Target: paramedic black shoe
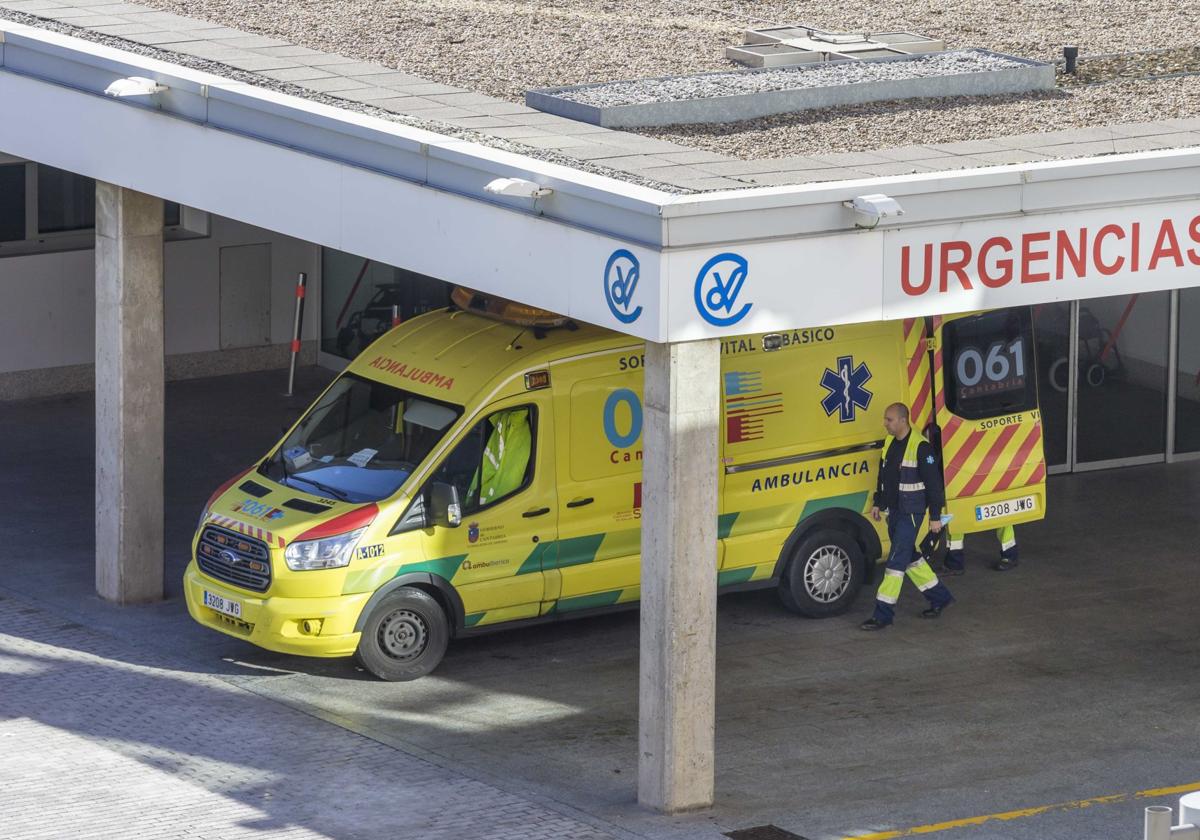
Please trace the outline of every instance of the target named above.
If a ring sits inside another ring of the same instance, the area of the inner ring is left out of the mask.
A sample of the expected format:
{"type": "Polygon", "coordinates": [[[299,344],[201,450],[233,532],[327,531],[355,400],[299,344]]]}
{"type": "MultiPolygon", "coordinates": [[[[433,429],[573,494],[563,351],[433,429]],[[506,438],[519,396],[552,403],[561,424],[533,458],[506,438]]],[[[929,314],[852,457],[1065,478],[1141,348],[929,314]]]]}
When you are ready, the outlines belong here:
{"type": "Polygon", "coordinates": [[[920,617],[927,619],[938,619],[947,606],[948,607],[955,602],[951,600],[944,604],[937,606],[932,606],[924,610],[920,613],[920,617]]]}
{"type": "Polygon", "coordinates": [[[881,622],[873,617],[859,625],[859,629],[865,631],[877,631],[882,630],[890,626],[890,622],[888,623],[881,622]]]}
{"type": "Polygon", "coordinates": [[[965,573],[965,568],[953,567],[942,565],[934,570],[939,577],[961,576],[965,573]]]}
{"type": "Polygon", "coordinates": [[[1018,566],[1018,561],[1005,558],[1001,558],[992,565],[991,568],[996,571],[1008,571],[1018,566]]]}

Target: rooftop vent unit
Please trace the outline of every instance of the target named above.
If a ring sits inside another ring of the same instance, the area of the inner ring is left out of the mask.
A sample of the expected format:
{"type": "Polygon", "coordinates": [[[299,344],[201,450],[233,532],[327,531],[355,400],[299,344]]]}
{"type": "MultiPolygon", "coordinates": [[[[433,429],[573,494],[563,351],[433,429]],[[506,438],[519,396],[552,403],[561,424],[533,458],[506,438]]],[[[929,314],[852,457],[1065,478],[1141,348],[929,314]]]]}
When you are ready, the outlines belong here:
{"type": "Polygon", "coordinates": [[[800,24],[745,31],[743,45],[726,47],[726,58],[748,67],[759,68],[781,67],[836,60],[864,60],[939,52],[945,49],[944,41],[909,32],[861,33],[835,33],[800,24]]]}

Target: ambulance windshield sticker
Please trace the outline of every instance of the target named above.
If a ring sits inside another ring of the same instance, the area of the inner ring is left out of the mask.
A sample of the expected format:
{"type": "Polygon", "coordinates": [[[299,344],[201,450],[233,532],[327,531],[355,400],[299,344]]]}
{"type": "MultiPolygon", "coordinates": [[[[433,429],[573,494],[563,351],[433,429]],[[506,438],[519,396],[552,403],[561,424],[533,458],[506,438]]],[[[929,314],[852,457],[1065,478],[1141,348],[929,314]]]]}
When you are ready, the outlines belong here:
{"type": "Polygon", "coordinates": [[[716,255],[708,260],[698,273],[694,289],[694,300],[697,309],[702,318],[710,324],[719,327],[731,326],[741,321],[751,309],[752,303],[746,303],[735,311],[735,307],[742,292],[748,275],[748,262],[744,257],[729,252],[716,255]]]}
{"type": "Polygon", "coordinates": [[[873,394],[863,386],[872,376],[865,362],[854,366],[852,356],[837,357],[837,370],[825,369],[820,385],[828,392],[820,403],[828,417],[838,411],[840,423],[854,422],[857,409],[867,410],[873,394]]]}
{"type": "Polygon", "coordinates": [[[640,276],[640,262],[634,254],[625,249],[618,249],[611,254],[606,264],[603,278],[606,301],[611,312],[620,322],[628,324],[637,320],[643,310],[642,306],[634,307],[633,303],[640,276]]]}
{"type": "Polygon", "coordinates": [[[783,398],[781,392],[765,392],[761,371],[728,371],[724,375],[726,430],[727,444],[763,439],[765,432],[765,416],[783,413],[783,398]]]}
{"type": "Polygon", "coordinates": [[[364,467],[374,458],[378,451],[371,448],[364,448],[354,453],[347,458],[349,462],[360,468],[364,467]]]}

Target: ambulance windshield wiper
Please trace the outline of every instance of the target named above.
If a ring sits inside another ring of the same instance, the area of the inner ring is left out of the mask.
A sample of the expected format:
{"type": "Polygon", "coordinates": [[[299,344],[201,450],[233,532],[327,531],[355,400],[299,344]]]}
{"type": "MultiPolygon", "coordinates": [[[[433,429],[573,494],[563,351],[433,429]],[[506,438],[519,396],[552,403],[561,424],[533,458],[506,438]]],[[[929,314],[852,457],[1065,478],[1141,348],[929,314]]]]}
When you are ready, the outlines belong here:
{"type": "Polygon", "coordinates": [[[345,492],[307,477],[302,474],[293,474],[289,477],[293,480],[299,480],[318,488],[322,491],[335,496],[342,501],[349,501],[349,495],[345,492]]]}

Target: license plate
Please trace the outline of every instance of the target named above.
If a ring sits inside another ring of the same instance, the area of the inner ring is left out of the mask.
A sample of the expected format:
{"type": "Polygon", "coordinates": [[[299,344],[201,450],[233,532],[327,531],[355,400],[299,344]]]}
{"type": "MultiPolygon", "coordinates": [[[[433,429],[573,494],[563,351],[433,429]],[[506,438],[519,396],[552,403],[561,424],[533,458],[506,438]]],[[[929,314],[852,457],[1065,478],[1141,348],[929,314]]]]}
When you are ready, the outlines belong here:
{"type": "Polygon", "coordinates": [[[227,615],[237,618],[241,618],[242,614],[242,605],[237,601],[219,596],[205,590],[203,593],[203,602],[205,606],[227,615]]]}
{"type": "Polygon", "coordinates": [[[975,510],[977,522],[1014,515],[1029,513],[1036,509],[1036,496],[1030,495],[1021,498],[1006,500],[989,504],[977,506],[975,510]]]}

